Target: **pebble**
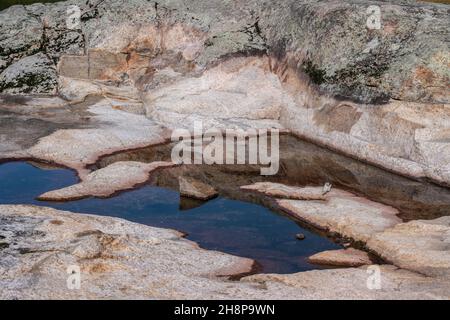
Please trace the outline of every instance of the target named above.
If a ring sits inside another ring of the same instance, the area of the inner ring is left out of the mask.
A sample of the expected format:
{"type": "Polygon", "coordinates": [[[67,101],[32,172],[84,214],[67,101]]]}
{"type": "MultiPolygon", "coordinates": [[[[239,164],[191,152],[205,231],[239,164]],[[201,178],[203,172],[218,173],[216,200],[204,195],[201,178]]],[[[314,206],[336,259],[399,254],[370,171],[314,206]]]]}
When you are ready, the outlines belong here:
{"type": "Polygon", "coordinates": [[[298,234],[296,234],[296,239],[299,240],[304,240],[305,239],[305,235],[300,233],[298,234]]]}

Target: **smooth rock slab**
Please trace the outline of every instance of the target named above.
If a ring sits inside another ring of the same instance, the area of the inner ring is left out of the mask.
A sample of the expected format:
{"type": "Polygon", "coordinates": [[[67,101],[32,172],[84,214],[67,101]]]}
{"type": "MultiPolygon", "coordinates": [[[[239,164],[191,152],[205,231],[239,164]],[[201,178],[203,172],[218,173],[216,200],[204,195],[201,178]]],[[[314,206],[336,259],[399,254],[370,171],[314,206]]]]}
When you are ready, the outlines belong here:
{"type": "Polygon", "coordinates": [[[44,193],[38,197],[39,200],[46,201],[65,201],[79,199],[90,196],[101,197],[107,197],[112,195],[117,192],[133,188],[135,186],[148,180],[151,172],[160,168],[175,166],[170,162],[159,162],[145,163],[128,161],[114,163],[106,167],[93,172],[88,175],[78,184],[61,189],[44,193]]]}
{"type": "Polygon", "coordinates": [[[437,219],[429,221],[421,220],[399,224],[392,228],[384,231],[373,236],[367,243],[367,247],[376,252],[382,257],[400,267],[422,273],[431,276],[441,276],[450,278],[450,217],[442,217],[437,219]]]}
{"type": "Polygon", "coordinates": [[[418,274],[387,265],[354,268],[317,270],[286,275],[270,274],[260,274],[247,277],[240,281],[258,283],[269,292],[274,292],[278,290],[285,293],[285,299],[292,299],[288,292],[295,292],[295,296],[299,296],[303,299],[334,299],[344,300],[367,299],[412,299],[416,300],[431,299],[450,299],[450,282],[448,278],[435,279],[418,275],[418,274]],[[380,287],[368,287],[373,268],[378,269],[381,278],[380,287]]]}
{"type": "Polygon", "coordinates": [[[305,188],[292,187],[285,185],[276,183],[266,182],[259,182],[252,185],[244,186],[239,187],[244,190],[254,191],[261,192],[269,196],[276,198],[290,199],[301,200],[327,200],[323,192],[323,188],[317,187],[303,187],[305,188]]]}
{"type": "Polygon", "coordinates": [[[365,265],[373,264],[369,256],[366,252],[359,250],[351,248],[347,249],[335,250],[330,250],[318,253],[309,257],[308,260],[309,262],[314,264],[334,266],[349,267],[357,267],[365,265]]]}

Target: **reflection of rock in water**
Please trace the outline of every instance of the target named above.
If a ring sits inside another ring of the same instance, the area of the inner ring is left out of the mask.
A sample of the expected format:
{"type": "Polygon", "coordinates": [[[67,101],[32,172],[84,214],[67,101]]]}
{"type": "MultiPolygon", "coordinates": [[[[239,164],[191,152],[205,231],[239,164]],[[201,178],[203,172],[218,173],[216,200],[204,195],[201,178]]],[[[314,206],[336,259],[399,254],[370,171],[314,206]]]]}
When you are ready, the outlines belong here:
{"type": "Polygon", "coordinates": [[[180,198],[179,209],[182,211],[186,211],[197,208],[201,206],[207,202],[207,201],[190,198],[181,196],[180,198]]]}
{"type": "MultiPolygon", "coordinates": [[[[219,166],[201,165],[191,165],[168,169],[155,173],[154,181],[158,185],[178,189],[178,176],[188,173],[192,177],[199,176],[223,195],[238,199],[245,197],[237,188],[243,185],[263,181],[270,181],[302,186],[310,185],[315,186],[323,186],[327,181],[336,187],[346,189],[375,201],[394,206],[401,211],[401,217],[406,220],[419,219],[431,219],[450,214],[450,190],[446,188],[422,181],[418,181],[396,175],[378,168],[330,151],[290,135],[280,135],[280,170],[276,176],[261,177],[258,165],[223,165],[219,166]]],[[[103,167],[115,162],[129,160],[146,162],[159,161],[170,161],[171,143],[152,147],[120,153],[101,158],[94,167],[103,167]]]]}

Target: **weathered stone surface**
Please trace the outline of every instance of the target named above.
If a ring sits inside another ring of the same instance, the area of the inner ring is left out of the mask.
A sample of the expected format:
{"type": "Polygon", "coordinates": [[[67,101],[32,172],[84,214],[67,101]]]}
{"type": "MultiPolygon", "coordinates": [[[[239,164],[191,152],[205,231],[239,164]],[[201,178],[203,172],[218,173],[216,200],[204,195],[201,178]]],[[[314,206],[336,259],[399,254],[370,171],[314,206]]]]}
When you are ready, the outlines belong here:
{"type": "Polygon", "coordinates": [[[286,61],[305,74],[324,92],[366,102],[385,100],[390,97],[401,100],[435,102],[449,102],[445,84],[449,81],[448,65],[448,19],[445,5],[406,2],[400,3],[380,3],[368,1],[352,1],[344,3],[332,1],[300,1],[284,0],[274,4],[269,2],[262,4],[258,1],[241,1],[231,8],[220,1],[199,0],[189,4],[178,1],[159,1],[157,6],[144,0],[136,0],[126,3],[116,0],[109,0],[91,4],[81,0],[70,2],[79,5],[83,15],[79,26],[72,30],[66,27],[67,6],[64,2],[43,6],[15,7],[2,12],[2,34],[6,35],[1,46],[7,49],[2,55],[8,58],[11,53],[17,52],[21,55],[47,50],[56,59],[62,54],[80,54],[91,49],[101,49],[117,53],[131,44],[140,44],[128,47],[130,53],[153,55],[160,48],[176,51],[180,48],[184,57],[201,65],[212,63],[225,56],[242,53],[249,54],[267,51],[286,61]],[[367,29],[368,7],[372,4],[379,5],[382,15],[382,27],[378,30],[367,29]],[[158,29],[160,25],[170,26],[163,43],[159,43],[158,29]],[[171,27],[177,23],[179,27],[189,26],[191,33],[184,36],[171,27]],[[16,37],[15,31],[26,30],[16,37]]]}
{"type": "Polygon", "coordinates": [[[351,248],[347,248],[349,249],[332,250],[321,252],[311,256],[308,259],[309,262],[315,264],[332,266],[347,267],[359,267],[365,265],[371,265],[372,261],[367,253],[363,251],[351,248]]]}
{"type": "MultiPolygon", "coordinates": [[[[1,44],[0,67],[5,69],[37,53],[44,53],[59,65],[59,74],[52,73],[50,83],[57,83],[61,97],[81,101],[89,94],[125,93],[143,101],[148,116],[169,128],[190,126],[194,120],[203,120],[207,125],[225,128],[274,127],[285,128],[316,142],[393,171],[416,178],[429,178],[443,185],[450,185],[448,127],[449,93],[448,11],[445,5],[410,2],[382,3],[367,1],[303,1],[283,0],[276,3],[255,1],[239,1],[232,7],[218,0],[197,0],[189,4],[179,1],[161,1],[157,3],[140,0],[128,2],[113,0],[90,2],[77,0],[70,2],[81,7],[82,17],[79,27],[71,31],[66,25],[67,4],[63,2],[48,5],[16,6],[0,13],[1,44]],[[372,30],[366,27],[367,9],[372,4],[378,5],[382,13],[381,30],[372,30]],[[244,62],[238,56],[252,56],[244,62]]],[[[7,85],[0,81],[0,87],[7,85]]]]}
{"type": "Polygon", "coordinates": [[[30,93],[34,94],[47,93],[56,93],[56,88],[57,84],[56,77],[56,71],[52,61],[47,56],[42,53],[38,53],[34,55],[25,57],[7,67],[0,75],[0,92],[7,93],[30,93]]]}
{"type": "Polygon", "coordinates": [[[287,199],[304,200],[326,200],[326,197],[323,193],[323,188],[317,187],[302,187],[304,188],[292,187],[282,184],[267,182],[261,182],[246,186],[241,186],[241,189],[245,190],[254,191],[260,192],[272,197],[277,198],[287,199]]]}
{"type": "Polygon", "coordinates": [[[40,139],[38,143],[28,149],[16,154],[17,157],[29,157],[58,163],[77,170],[82,180],[88,172],[86,165],[94,163],[102,155],[107,154],[126,149],[131,149],[164,142],[167,138],[167,132],[161,127],[154,122],[141,115],[121,110],[122,102],[111,99],[102,99],[87,108],[92,115],[92,121],[97,123],[96,128],[59,130],[45,137],[40,139]]]}
{"type": "MultiPolygon", "coordinates": [[[[334,189],[325,196],[326,201],[285,200],[275,199],[279,206],[294,216],[316,227],[363,243],[368,249],[387,261],[399,267],[436,277],[448,277],[450,270],[450,253],[448,249],[450,226],[449,217],[443,217],[430,221],[421,220],[404,223],[397,217],[398,211],[394,208],[359,197],[338,189],[334,189]]],[[[351,249],[340,251],[320,253],[311,257],[311,261],[331,261],[336,260],[336,265],[350,258],[348,263],[352,262],[353,257],[347,257],[355,252],[351,249]]],[[[302,188],[288,187],[278,188],[279,184],[264,183],[262,188],[258,188],[258,184],[251,185],[251,189],[264,193],[271,188],[285,191],[289,190],[294,194],[302,188]]],[[[367,259],[361,259],[366,265],[371,261],[366,255],[367,259]]],[[[356,257],[355,266],[360,257],[356,257]]]]}
{"type": "Polygon", "coordinates": [[[336,190],[329,193],[327,201],[276,200],[280,207],[296,217],[316,227],[332,233],[337,233],[345,237],[351,238],[357,241],[367,242],[371,236],[392,227],[402,221],[396,216],[398,212],[396,209],[358,197],[346,192],[336,190]]]}
{"type": "Polygon", "coordinates": [[[175,165],[169,162],[154,162],[147,164],[145,163],[131,162],[117,162],[107,167],[95,171],[89,174],[78,184],[61,189],[47,192],[39,196],[38,199],[44,201],[67,201],[91,196],[100,197],[107,197],[112,195],[117,192],[130,189],[139,184],[143,183],[148,180],[151,172],[160,168],[168,167],[175,165]]]}
{"type": "Polygon", "coordinates": [[[160,122],[171,129],[180,128],[187,128],[193,131],[194,121],[202,121],[204,128],[234,129],[263,128],[282,128],[277,120],[282,106],[288,103],[289,99],[284,96],[281,85],[275,75],[267,72],[268,60],[257,58],[237,58],[225,62],[205,72],[199,77],[183,79],[172,85],[168,85],[158,89],[149,91],[145,97],[147,116],[160,122]]]}
{"type": "Polygon", "coordinates": [[[219,280],[214,276],[235,274],[250,271],[254,261],[217,252],[200,249],[196,244],[181,238],[180,232],[149,227],[114,218],[77,214],[52,209],[29,206],[2,206],[0,208],[0,232],[9,246],[0,250],[0,299],[26,298],[33,299],[61,299],[65,298],[90,299],[172,298],[220,296],[224,297],[228,294],[219,292],[227,288],[227,282],[219,280]],[[81,290],[69,290],[67,286],[68,268],[75,265],[81,269],[81,290]]]}
{"type": "MultiPolygon", "coordinates": [[[[395,208],[384,205],[336,188],[334,188],[323,197],[327,200],[297,200],[275,199],[276,203],[282,208],[294,216],[318,228],[340,234],[358,241],[366,242],[373,234],[378,233],[392,227],[402,221],[396,216],[399,212],[395,208]]],[[[280,184],[270,183],[268,182],[263,184],[256,184],[246,187],[265,194],[285,194],[284,197],[289,198],[289,194],[297,195],[302,193],[305,189],[300,187],[288,187],[280,184]]],[[[320,186],[316,191],[323,189],[320,186]]]]}
{"type": "Polygon", "coordinates": [[[368,248],[376,252],[382,257],[400,267],[422,273],[431,276],[437,276],[450,278],[450,217],[443,217],[430,221],[420,220],[399,224],[392,228],[388,229],[381,233],[374,235],[367,243],[368,248]]]}
{"type": "Polygon", "coordinates": [[[59,61],[58,68],[58,72],[60,77],[68,77],[76,79],[89,79],[89,61],[88,56],[64,55],[59,61]]]}
{"type": "MultiPolygon", "coordinates": [[[[269,292],[273,292],[277,290],[289,292],[286,287],[294,291],[296,296],[304,297],[302,299],[337,299],[341,300],[368,299],[416,299],[420,300],[427,299],[448,299],[450,295],[448,278],[441,278],[442,283],[435,279],[428,277],[420,277],[419,275],[391,266],[383,265],[379,268],[381,279],[380,288],[378,289],[369,286],[370,282],[369,276],[373,274],[373,270],[366,267],[344,269],[318,270],[298,273],[290,275],[264,274],[254,275],[240,280],[251,283],[257,282],[269,292]]],[[[289,299],[292,297],[287,294],[285,299],[289,299]]]]}
{"type": "Polygon", "coordinates": [[[185,176],[179,176],[179,189],[181,196],[202,200],[207,200],[212,198],[218,195],[218,192],[211,186],[203,182],[191,177],[185,176]]]}
{"type": "Polygon", "coordinates": [[[57,97],[37,96],[1,95],[0,100],[0,153],[3,158],[14,157],[16,153],[20,156],[25,150],[38,143],[39,139],[49,135],[60,129],[86,128],[94,124],[90,120],[91,115],[82,104],[72,106],[62,99],[57,97]]]}
{"type": "Polygon", "coordinates": [[[0,247],[0,299],[182,299],[420,299],[449,299],[450,283],[448,278],[431,278],[389,266],[380,266],[381,286],[380,290],[370,290],[367,286],[368,273],[366,268],[312,271],[288,275],[261,274],[244,278],[240,281],[229,281],[217,275],[228,275],[248,271],[252,264],[252,260],[201,249],[192,242],[182,239],[179,232],[143,226],[120,219],[73,213],[32,206],[10,206],[0,205],[0,235],[5,238],[0,241],[7,244],[0,247]],[[81,286],[79,290],[68,290],[67,283],[69,266],[80,266],[81,286]]]}

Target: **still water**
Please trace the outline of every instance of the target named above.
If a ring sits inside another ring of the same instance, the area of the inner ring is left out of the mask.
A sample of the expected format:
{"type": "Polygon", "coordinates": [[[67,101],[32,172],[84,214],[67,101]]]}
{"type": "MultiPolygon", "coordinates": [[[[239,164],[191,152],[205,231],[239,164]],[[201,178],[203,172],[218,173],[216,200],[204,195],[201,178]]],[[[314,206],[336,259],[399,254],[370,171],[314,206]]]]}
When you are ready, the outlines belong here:
{"type": "Polygon", "coordinates": [[[42,169],[26,162],[12,162],[0,164],[0,204],[31,204],[78,212],[118,217],[146,225],[176,229],[188,233],[187,238],[196,242],[203,248],[220,251],[254,259],[259,263],[263,272],[273,273],[290,273],[320,268],[310,264],[306,260],[308,256],[321,251],[340,248],[337,244],[326,238],[303,228],[287,217],[256,204],[219,197],[191,209],[180,209],[180,198],[179,193],[170,189],[148,185],[135,190],[121,193],[115,197],[104,199],[91,198],[66,203],[43,202],[35,200],[37,196],[47,191],[56,189],[76,183],[78,179],[73,171],[65,169],[42,169]],[[303,233],[307,238],[303,241],[299,241],[294,237],[298,233],[303,233]]]}

